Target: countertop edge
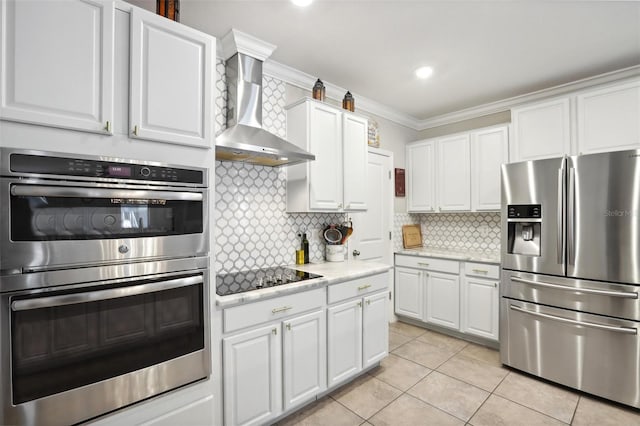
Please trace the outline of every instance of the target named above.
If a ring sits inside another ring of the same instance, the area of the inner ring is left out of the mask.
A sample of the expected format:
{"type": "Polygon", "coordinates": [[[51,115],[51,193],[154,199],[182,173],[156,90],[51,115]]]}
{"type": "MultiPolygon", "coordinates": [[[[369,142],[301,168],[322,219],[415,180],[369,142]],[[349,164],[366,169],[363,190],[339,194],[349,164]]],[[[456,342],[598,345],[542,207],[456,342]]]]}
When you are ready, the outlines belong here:
{"type": "Polygon", "coordinates": [[[467,261],[485,263],[495,264],[499,265],[501,262],[499,251],[498,253],[466,252],[463,250],[458,251],[454,250],[449,251],[442,249],[435,249],[424,248],[420,249],[403,249],[395,251],[394,254],[401,255],[406,255],[420,257],[425,257],[438,258],[462,261],[467,261]]]}

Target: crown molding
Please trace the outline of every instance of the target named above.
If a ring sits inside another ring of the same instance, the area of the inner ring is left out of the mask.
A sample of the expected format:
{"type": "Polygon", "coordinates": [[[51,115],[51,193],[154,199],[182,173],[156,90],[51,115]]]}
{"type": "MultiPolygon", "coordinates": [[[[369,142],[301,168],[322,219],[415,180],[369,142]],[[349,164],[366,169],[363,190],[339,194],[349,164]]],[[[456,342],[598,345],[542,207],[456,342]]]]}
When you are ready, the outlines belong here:
{"type": "Polygon", "coordinates": [[[416,130],[423,130],[475,118],[494,113],[503,112],[512,108],[528,103],[545,100],[550,98],[568,94],[579,90],[632,78],[640,76],[640,65],[634,66],[586,78],[556,86],[502,100],[473,107],[419,121],[416,130]]]}
{"type": "MultiPolygon", "coordinates": [[[[357,109],[389,120],[401,125],[414,129],[418,126],[420,121],[414,117],[397,111],[380,103],[353,92],[357,109]]],[[[263,73],[310,92],[317,78],[294,68],[272,60],[266,60],[263,66],[263,73]]],[[[325,93],[327,97],[335,100],[341,102],[343,97],[348,90],[344,88],[325,81],[325,93]]]]}
{"type": "Polygon", "coordinates": [[[232,28],[226,35],[221,38],[221,51],[223,54],[222,58],[225,60],[237,53],[239,53],[247,55],[263,61],[269,57],[278,46],[266,42],[253,36],[232,28]]]}

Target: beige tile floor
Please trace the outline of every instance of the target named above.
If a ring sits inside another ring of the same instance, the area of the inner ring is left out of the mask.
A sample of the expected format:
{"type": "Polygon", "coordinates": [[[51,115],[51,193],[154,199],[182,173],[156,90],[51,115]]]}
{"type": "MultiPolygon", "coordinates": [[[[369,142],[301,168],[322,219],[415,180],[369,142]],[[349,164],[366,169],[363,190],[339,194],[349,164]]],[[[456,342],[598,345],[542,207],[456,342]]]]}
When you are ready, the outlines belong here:
{"type": "Polygon", "coordinates": [[[640,426],[640,410],[634,410],[539,380],[503,367],[497,351],[478,345],[411,325],[399,322],[390,324],[389,341],[390,355],[375,369],[318,401],[278,422],[280,426],[309,425],[353,426],[358,425],[405,425],[409,426],[428,425],[547,425],[640,426]]]}

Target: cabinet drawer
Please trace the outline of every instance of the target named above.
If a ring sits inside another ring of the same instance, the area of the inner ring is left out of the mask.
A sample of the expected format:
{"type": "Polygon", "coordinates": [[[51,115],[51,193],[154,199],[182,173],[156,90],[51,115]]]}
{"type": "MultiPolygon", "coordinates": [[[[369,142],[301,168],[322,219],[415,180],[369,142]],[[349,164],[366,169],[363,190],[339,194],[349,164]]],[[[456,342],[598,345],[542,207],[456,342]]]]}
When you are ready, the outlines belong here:
{"type": "Polygon", "coordinates": [[[396,255],[395,262],[396,266],[402,266],[416,268],[455,274],[459,274],[459,262],[457,261],[440,259],[436,258],[415,256],[408,256],[396,255]]]}
{"type": "Polygon", "coordinates": [[[227,333],[244,328],[277,320],[293,315],[321,307],[323,303],[325,295],[325,289],[321,288],[290,295],[275,298],[226,309],[223,312],[224,332],[227,333]]]}
{"type": "Polygon", "coordinates": [[[330,304],[344,300],[356,297],[377,291],[387,289],[389,285],[388,273],[383,273],[336,284],[328,286],[328,303],[330,304]]]}
{"type": "Polygon", "coordinates": [[[498,279],[499,277],[500,269],[499,265],[492,264],[476,263],[466,262],[464,267],[465,269],[465,275],[470,276],[482,277],[487,278],[498,279]]]}

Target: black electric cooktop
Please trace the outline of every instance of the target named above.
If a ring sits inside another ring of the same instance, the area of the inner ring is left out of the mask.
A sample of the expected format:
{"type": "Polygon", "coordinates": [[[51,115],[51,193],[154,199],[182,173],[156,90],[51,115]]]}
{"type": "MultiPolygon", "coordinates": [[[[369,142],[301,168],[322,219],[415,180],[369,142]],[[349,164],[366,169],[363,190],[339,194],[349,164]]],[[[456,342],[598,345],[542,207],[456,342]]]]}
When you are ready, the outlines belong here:
{"type": "Polygon", "coordinates": [[[314,274],[285,267],[271,267],[252,270],[233,273],[221,274],[216,276],[216,293],[221,296],[225,296],[240,293],[302,281],[322,277],[321,275],[314,274]]]}

